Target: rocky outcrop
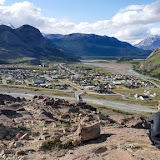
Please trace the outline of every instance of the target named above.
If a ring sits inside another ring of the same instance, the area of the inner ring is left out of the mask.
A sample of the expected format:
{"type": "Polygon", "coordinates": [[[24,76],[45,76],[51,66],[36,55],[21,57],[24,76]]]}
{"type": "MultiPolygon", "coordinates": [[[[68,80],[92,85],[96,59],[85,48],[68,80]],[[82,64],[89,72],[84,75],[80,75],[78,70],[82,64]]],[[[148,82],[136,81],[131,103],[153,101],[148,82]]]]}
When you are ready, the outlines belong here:
{"type": "Polygon", "coordinates": [[[13,96],[2,94],[0,94],[0,101],[4,101],[15,102],[21,102],[22,101],[19,97],[15,98],[13,96]]]}
{"type": "Polygon", "coordinates": [[[79,135],[80,139],[82,142],[85,141],[98,138],[100,135],[100,123],[99,122],[97,123],[92,125],[86,126],[82,126],[80,125],[78,129],[77,134],[79,135]]]}

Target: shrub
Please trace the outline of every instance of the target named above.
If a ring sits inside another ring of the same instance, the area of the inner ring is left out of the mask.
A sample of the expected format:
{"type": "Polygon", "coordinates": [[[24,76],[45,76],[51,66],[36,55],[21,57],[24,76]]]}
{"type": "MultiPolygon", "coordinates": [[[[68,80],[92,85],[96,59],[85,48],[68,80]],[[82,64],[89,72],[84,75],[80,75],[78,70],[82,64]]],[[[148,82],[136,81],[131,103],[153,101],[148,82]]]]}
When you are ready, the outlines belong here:
{"type": "Polygon", "coordinates": [[[59,139],[51,138],[52,139],[48,139],[43,142],[40,146],[39,149],[43,151],[48,150],[50,150],[55,147],[59,147],[58,148],[62,146],[61,141],[59,139]]]}
{"type": "Polygon", "coordinates": [[[50,138],[46,140],[40,145],[39,150],[44,151],[53,149],[54,147],[67,149],[68,148],[71,146],[72,146],[72,139],[69,139],[66,143],[62,144],[62,143],[59,139],[55,139],[54,137],[52,138],[50,138]]]}

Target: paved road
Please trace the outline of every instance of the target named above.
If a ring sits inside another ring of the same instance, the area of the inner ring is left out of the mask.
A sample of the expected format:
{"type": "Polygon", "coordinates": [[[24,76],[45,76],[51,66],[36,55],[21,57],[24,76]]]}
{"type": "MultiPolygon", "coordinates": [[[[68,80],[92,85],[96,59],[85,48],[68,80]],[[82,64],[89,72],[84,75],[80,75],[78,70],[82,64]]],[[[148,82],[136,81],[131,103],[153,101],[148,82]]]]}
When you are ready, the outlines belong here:
{"type": "Polygon", "coordinates": [[[93,99],[89,98],[91,99],[84,99],[82,100],[90,104],[94,104],[103,106],[107,107],[121,110],[131,112],[156,112],[157,110],[157,106],[142,105],[140,104],[133,104],[125,102],[119,101],[104,100],[100,99],[102,100],[98,99],[93,99]]]}

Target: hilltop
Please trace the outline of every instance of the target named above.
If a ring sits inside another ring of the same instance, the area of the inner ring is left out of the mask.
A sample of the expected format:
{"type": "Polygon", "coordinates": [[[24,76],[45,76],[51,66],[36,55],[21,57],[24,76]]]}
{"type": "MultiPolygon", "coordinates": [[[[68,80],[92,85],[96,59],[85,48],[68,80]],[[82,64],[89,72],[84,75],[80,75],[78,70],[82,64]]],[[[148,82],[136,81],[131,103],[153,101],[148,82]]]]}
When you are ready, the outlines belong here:
{"type": "Polygon", "coordinates": [[[124,42],[122,42],[113,37],[103,36],[93,34],[89,34],[73,33],[75,34],[63,35],[57,34],[45,35],[45,37],[49,39],[57,46],[75,55],[80,56],[105,56],[120,57],[122,56],[134,58],[138,57],[147,57],[150,53],[150,51],[147,51],[140,49],[137,48],[128,43],[124,42]]]}
{"type": "Polygon", "coordinates": [[[78,59],[73,55],[57,47],[50,42],[44,38],[38,29],[28,25],[24,25],[16,29],[12,29],[11,27],[3,25],[0,25],[0,55],[1,63],[9,63],[17,59],[24,59],[22,58],[28,59],[26,58],[34,60],[31,62],[39,64],[40,60],[63,61],[78,61],[78,59]]]}
{"type": "Polygon", "coordinates": [[[150,159],[157,160],[160,155],[159,150],[152,145],[147,136],[147,130],[148,126],[144,117],[137,116],[137,115],[121,113],[112,113],[111,111],[104,108],[99,111],[95,108],[85,103],[41,96],[34,96],[34,98],[30,100],[26,100],[25,98],[15,98],[8,95],[0,94],[0,159],[4,160],[5,159],[11,160],[28,159],[41,160],[45,159],[50,160],[70,160],[75,159],[80,160],[84,159],[93,160],[115,159],[116,160],[122,159],[133,160],[137,160],[141,159],[150,160],[150,159]],[[105,110],[105,113],[102,111],[105,110]]]}

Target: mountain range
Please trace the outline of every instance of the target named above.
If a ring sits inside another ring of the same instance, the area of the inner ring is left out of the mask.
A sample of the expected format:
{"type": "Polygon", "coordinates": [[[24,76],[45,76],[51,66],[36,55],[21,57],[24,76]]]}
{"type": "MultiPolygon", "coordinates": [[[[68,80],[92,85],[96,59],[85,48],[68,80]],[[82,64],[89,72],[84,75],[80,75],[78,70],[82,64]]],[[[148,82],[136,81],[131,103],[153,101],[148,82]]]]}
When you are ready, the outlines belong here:
{"type": "Polygon", "coordinates": [[[67,35],[55,34],[50,34],[46,35],[41,33],[38,29],[28,25],[24,25],[16,29],[12,27],[4,25],[0,25],[0,63],[10,63],[18,59],[28,59],[34,63],[38,63],[42,60],[57,61],[72,61],[77,62],[81,56],[88,56],[90,57],[95,56],[97,57],[102,56],[123,57],[121,56],[134,58],[147,57],[150,53],[150,51],[143,50],[135,47],[128,43],[120,41],[113,37],[94,35],[96,34],[86,34],[76,33],[67,35]]]}
{"type": "Polygon", "coordinates": [[[139,43],[134,46],[145,50],[153,50],[160,47],[160,36],[158,35],[154,35],[156,36],[152,36],[147,38],[143,40],[139,43]]]}
{"type": "Polygon", "coordinates": [[[118,56],[119,57],[123,56],[128,57],[146,57],[152,52],[148,51],[147,51],[137,48],[126,42],[122,42],[113,37],[103,36],[92,34],[85,34],[75,33],[73,34],[65,35],[57,34],[53,34],[45,35],[45,37],[52,41],[55,45],[75,55],[80,56],[110,56],[114,57],[118,56]]]}
{"type": "Polygon", "coordinates": [[[3,63],[7,63],[13,60],[22,58],[26,57],[30,57],[34,58],[34,62],[36,62],[35,59],[37,59],[37,61],[42,60],[48,60],[67,61],[78,61],[76,56],[65,51],[60,48],[57,47],[49,42],[49,40],[45,39],[42,35],[39,30],[33,27],[28,25],[24,25],[16,29],[12,29],[11,27],[3,25],[0,25],[0,62],[3,63]]]}

